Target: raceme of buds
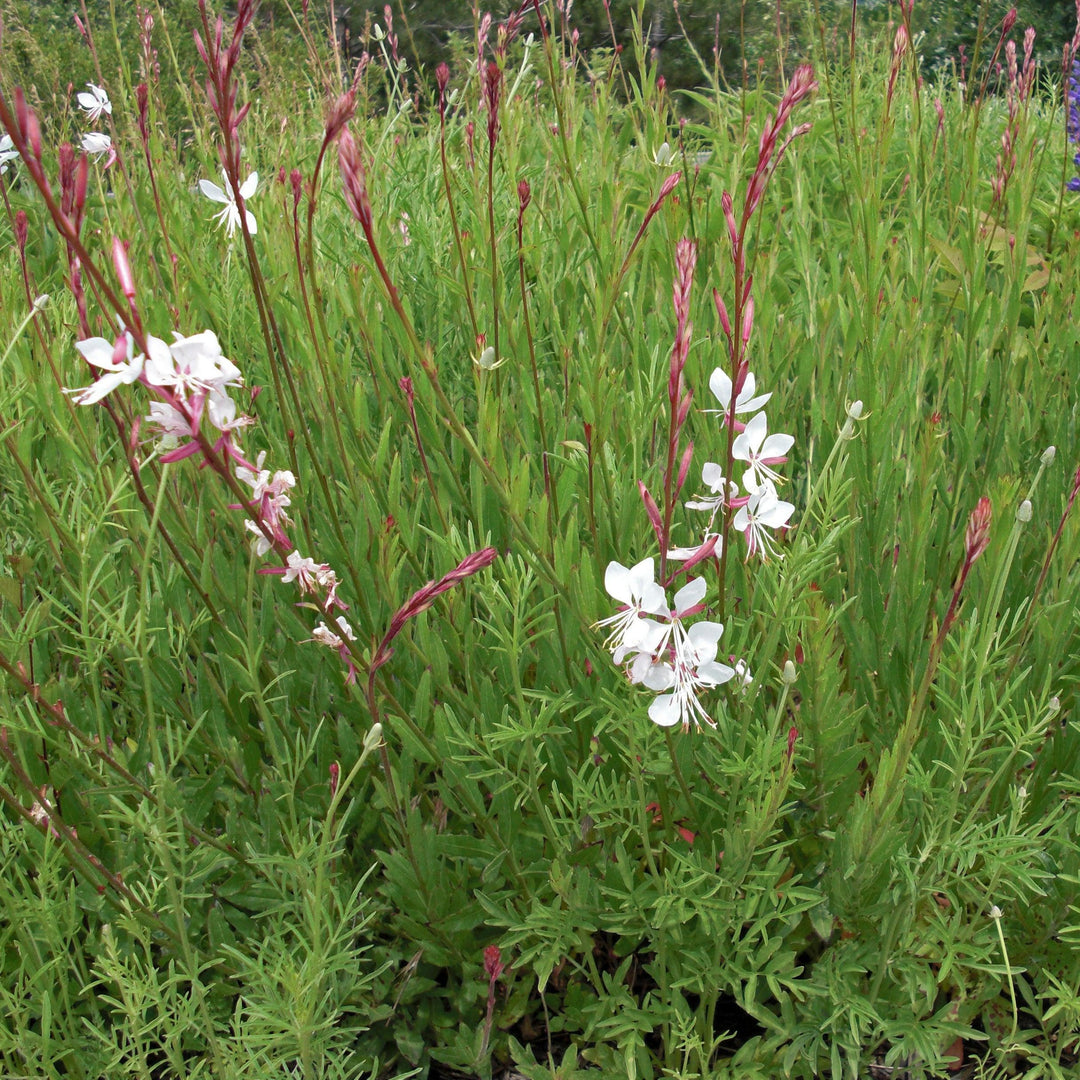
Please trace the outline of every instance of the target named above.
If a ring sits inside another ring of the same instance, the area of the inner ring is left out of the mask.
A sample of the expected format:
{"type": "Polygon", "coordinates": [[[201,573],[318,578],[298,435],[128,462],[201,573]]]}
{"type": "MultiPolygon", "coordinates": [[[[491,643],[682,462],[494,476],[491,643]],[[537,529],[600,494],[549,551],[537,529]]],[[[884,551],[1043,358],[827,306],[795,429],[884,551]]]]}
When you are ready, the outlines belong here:
{"type": "Polygon", "coordinates": [[[345,191],[346,201],[351,211],[366,232],[372,229],[372,211],[366,187],[366,175],[359,150],[349,130],[345,128],[341,133],[338,144],[339,164],[345,191]]]}

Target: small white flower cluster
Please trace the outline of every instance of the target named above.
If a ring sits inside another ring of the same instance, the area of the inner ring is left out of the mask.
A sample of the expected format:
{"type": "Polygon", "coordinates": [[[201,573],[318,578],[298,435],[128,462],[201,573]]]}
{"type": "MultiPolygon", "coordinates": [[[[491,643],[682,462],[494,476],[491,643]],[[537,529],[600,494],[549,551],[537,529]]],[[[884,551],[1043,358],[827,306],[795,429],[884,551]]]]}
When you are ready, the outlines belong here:
{"type": "MultiPolygon", "coordinates": [[[[716,660],[723,624],[707,620],[689,623],[688,619],[704,610],[705,578],[690,579],[674,596],[674,606],[669,608],[664,590],[656,581],[651,557],[628,569],[617,562],[610,563],[605,574],[605,590],[623,605],[619,613],[597,623],[611,628],[606,643],[616,664],[624,666],[628,679],[659,694],[649,707],[649,717],[660,726],[716,725],[698,699],[699,692],[735,680],[744,689],[753,680],[746,662],[740,659],[731,667],[716,660]]],[[[779,499],[776,486],[783,481],[775,467],[784,463],[795,438],[787,434],[769,434],[763,407],[772,394],[757,395],[754,374],[746,372],[732,409],[732,380],[722,368],[715,369],[710,379],[710,389],[719,403],[723,422],[734,421],[731,461],[744,463],[740,485],[725,478],[722,465],[706,461],[701,476],[708,493],[687,502],[686,507],[710,513],[701,543],[667,551],[668,559],[700,560],[711,542],[714,556],[720,553],[721,536],[713,527],[720,513],[734,513],[730,526],[746,536],[748,556],[780,557],[769,531],[786,526],[795,509],[792,504],[779,499]],[[753,413],[746,424],[735,417],[753,413]]]]}
{"type": "MultiPolygon", "coordinates": [[[[711,513],[704,538],[709,539],[718,512],[725,508],[736,511],[732,526],[746,537],[748,547],[747,558],[759,553],[763,559],[773,556],[781,558],[768,531],[786,527],[795,508],[793,504],[779,499],[776,488],[783,480],[773,467],[784,463],[795,438],[786,434],[768,434],[767,417],[761,410],[771,396],[771,392],[756,396],[756,379],[749,371],[735,399],[735,416],[755,413],[747,423],[735,421],[736,432],[732,452],[732,460],[744,463],[742,477],[742,496],[735,481],[725,481],[722,467],[714,462],[706,462],[702,471],[702,481],[711,494],[686,502],[688,508],[711,513]]],[[[709,386],[721,407],[718,411],[726,423],[730,412],[732,389],[731,378],[719,367],[711,374],[709,386]]],[[[669,553],[669,557],[687,558],[697,547],[669,553]]]]}
{"type": "MultiPolygon", "coordinates": [[[[77,94],[78,105],[86,112],[88,121],[95,122],[105,114],[112,116],[112,105],[105,90],[92,83],[88,83],[88,92],[81,92],[77,94]]],[[[109,165],[114,157],[111,138],[108,134],[92,130],[83,136],[81,144],[84,151],[97,157],[106,154],[110,154],[109,165]]]]}
{"type": "MultiPolygon", "coordinates": [[[[119,385],[139,381],[160,391],[167,401],[188,404],[196,421],[206,406],[214,426],[224,432],[251,422],[249,417],[236,418],[236,406],[226,389],[242,385],[240,369],[222,354],[217,337],[211,330],[185,337],[176,332],[171,345],[159,338],[147,336],[147,354],[134,355],[134,342],[130,332],[124,329],[115,343],[101,337],[91,337],[76,343],[76,347],[87,362],[105,372],[89,387],[66,390],[77,404],[88,405],[98,402],[119,385]]],[[[174,406],[158,400],[148,420],[160,426],[166,436],[193,435],[193,422],[174,406]]]]}
{"type": "Polygon", "coordinates": [[[666,728],[681,722],[685,731],[691,724],[716,726],[696,696],[700,689],[717,687],[738,676],[745,686],[751,680],[748,668],[741,660],[735,669],[716,661],[718,643],[723,631],[723,624],[705,620],[688,625],[687,620],[702,610],[707,586],[703,578],[692,579],[675,594],[674,607],[669,609],[664,589],[656,583],[653,559],[649,557],[629,569],[614,561],[609,564],[604,577],[607,592],[625,605],[621,611],[597,624],[612,627],[606,642],[616,664],[624,665],[629,680],[659,693],[648,709],[651,720],[666,728]]]}
{"type": "MultiPolygon", "coordinates": [[[[105,90],[92,83],[88,83],[89,91],[77,93],[77,101],[91,122],[98,120],[104,114],[112,115],[112,105],[105,90]]],[[[84,134],[81,140],[81,146],[84,151],[97,157],[106,154],[110,155],[106,167],[113,162],[114,156],[110,135],[100,132],[92,131],[84,134]]],[[[8,162],[17,160],[20,156],[10,135],[4,133],[0,138],[0,175],[8,173],[8,162]]]]}
{"type": "MultiPolygon", "coordinates": [[[[232,508],[248,510],[253,516],[245,520],[245,528],[254,534],[253,549],[259,557],[293,546],[285,527],[292,524],[287,512],[296,480],[291,470],[271,471],[264,467],[266,451],[260,452],[254,463],[245,459],[235,437],[237,430],[255,421],[240,412],[228,389],[243,385],[240,369],[223,354],[213,330],[185,337],[177,333],[171,345],[156,337],[146,336],[146,354],[135,355],[133,336],[125,328],[114,344],[99,336],[76,342],[76,348],[89,363],[104,373],[88,387],[67,390],[78,405],[90,405],[100,401],[117,386],[141,382],[157,394],[144,421],[160,431],[163,462],[176,461],[205,450],[198,437],[204,413],[220,434],[213,448],[233,463],[236,480],[252,489],[250,498],[232,508]]],[[[263,573],[280,574],[285,583],[295,582],[302,595],[316,595],[318,609],[325,614],[348,607],[337,596],[340,581],[331,567],[302,556],[295,548],[281,567],[265,569],[263,573]]],[[[339,615],[334,632],[321,621],[310,639],[336,650],[345,664],[350,682],[356,677],[347,642],[356,640],[350,625],[339,615]]]]}

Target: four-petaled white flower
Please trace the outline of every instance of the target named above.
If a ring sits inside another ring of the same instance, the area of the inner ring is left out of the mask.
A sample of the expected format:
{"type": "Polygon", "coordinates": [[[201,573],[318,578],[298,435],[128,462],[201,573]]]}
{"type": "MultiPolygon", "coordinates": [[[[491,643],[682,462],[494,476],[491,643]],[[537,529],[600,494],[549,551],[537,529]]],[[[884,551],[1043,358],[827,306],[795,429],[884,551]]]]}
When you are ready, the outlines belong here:
{"type": "Polygon", "coordinates": [[[101,337],[92,337],[76,342],[76,348],[87,362],[105,372],[90,387],[65,389],[65,393],[77,395],[72,399],[79,405],[89,405],[98,402],[119,385],[133,383],[139,378],[143,370],[145,359],[143,355],[133,356],[134,343],[130,334],[125,331],[115,343],[101,337]]]}
{"type": "Polygon", "coordinates": [[[90,92],[78,92],[77,99],[79,106],[87,112],[89,121],[93,122],[98,120],[102,114],[112,114],[112,105],[105,90],[92,83],[87,83],[90,92]]]}
{"type": "Polygon", "coordinates": [[[8,168],[7,163],[20,157],[19,152],[14,148],[14,144],[11,136],[5,133],[0,138],[0,174],[6,173],[8,168]]]}
{"type": "Polygon", "coordinates": [[[738,485],[732,481],[725,484],[725,479],[722,472],[721,466],[713,462],[705,462],[702,471],[702,483],[713,493],[708,496],[700,496],[685,503],[687,508],[697,510],[709,511],[712,516],[710,523],[720,508],[738,495],[738,485]]]}
{"type": "Polygon", "coordinates": [[[747,424],[743,432],[735,438],[732,451],[733,458],[748,463],[741,483],[746,491],[753,492],[767,483],[775,485],[783,481],[771,466],[785,462],[787,452],[795,442],[793,436],[782,434],[767,435],[767,421],[765,413],[758,413],[747,424]]]}
{"type": "Polygon", "coordinates": [[[327,564],[319,564],[309,557],[302,557],[298,550],[294,550],[287,556],[287,566],[281,579],[285,584],[295,580],[302,593],[312,593],[316,591],[320,573],[330,569],[327,564]]]}
{"type": "Polygon", "coordinates": [[[151,401],[150,406],[150,414],[144,418],[148,423],[156,425],[160,430],[160,445],[162,449],[167,450],[175,448],[181,439],[192,435],[191,426],[191,421],[172,405],[161,401],[151,401]]]}
{"type": "Polygon", "coordinates": [[[147,380],[154,386],[170,389],[182,401],[190,394],[207,395],[214,391],[224,394],[225,387],[241,385],[241,374],[238,367],[222,355],[219,342],[213,331],[205,331],[186,337],[174,332],[174,342],[164,353],[152,354],[146,370],[147,380]]]}
{"type": "Polygon", "coordinates": [[[112,151],[112,141],[108,134],[97,132],[89,132],[82,137],[81,144],[83,150],[87,153],[99,157],[112,151]]]}
{"type": "Polygon", "coordinates": [[[745,505],[737,511],[733,524],[735,529],[744,533],[748,543],[747,559],[759,552],[765,560],[770,556],[783,557],[776,550],[774,543],[767,530],[786,526],[795,508],[793,504],[780,500],[771,484],[765,484],[753,493],[745,505]]]}
{"type": "Polygon", "coordinates": [[[641,658],[636,662],[641,683],[660,694],[649,706],[649,717],[660,726],[669,727],[679,723],[688,731],[691,722],[700,727],[702,722],[712,726],[716,725],[698,699],[699,690],[721,685],[736,676],[734,669],[715,660],[718,644],[723,631],[723,624],[705,620],[686,627],[677,612],[672,616],[667,643],[655,658],[641,658]]]}
{"type": "MultiPolygon", "coordinates": [[[[744,381],[742,388],[736,398],[735,409],[736,416],[760,410],[773,395],[769,392],[755,397],[756,383],[755,376],[748,372],[744,381]]],[[[719,413],[726,418],[730,409],[732,386],[731,379],[722,368],[718,367],[710,375],[709,387],[721,406],[721,410],[706,410],[719,413]]]]}
{"type": "MultiPolygon", "coordinates": [[[[240,213],[235,196],[208,180],[203,179],[198,182],[203,195],[212,201],[223,204],[223,209],[215,215],[215,220],[225,226],[227,234],[231,236],[240,225],[240,213]]],[[[258,185],[258,172],[252,172],[240,186],[239,194],[245,203],[253,197],[258,185]]],[[[257,225],[253,214],[245,208],[245,219],[248,231],[253,236],[257,231],[257,225]]],[[[229,185],[228,175],[223,171],[226,189],[229,185]]]]}
{"type": "Polygon", "coordinates": [[[344,640],[355,641],[355,634],[351,626],[344,616],[338,616],[335,621],[338,632],[331,630],[321,620],[313,630],[313,640],[319,643],[341,651],[346,648],[344,640]]]}
{"type": "Polygon", "coordinates": [[[629,569],[615,561],[610,562],[605,573],[605,590],[615,599],[626,606],[615,615],[601,620],[596,625],[612,627],[604,645],[612,651],[615,663],[620,664],[627,653],[643,647],[652,630],[653,623],[641,616],[648,614],[667,616],[668,612],[664,590],[656,583],[653,559],[648,557],[629,569]]]}

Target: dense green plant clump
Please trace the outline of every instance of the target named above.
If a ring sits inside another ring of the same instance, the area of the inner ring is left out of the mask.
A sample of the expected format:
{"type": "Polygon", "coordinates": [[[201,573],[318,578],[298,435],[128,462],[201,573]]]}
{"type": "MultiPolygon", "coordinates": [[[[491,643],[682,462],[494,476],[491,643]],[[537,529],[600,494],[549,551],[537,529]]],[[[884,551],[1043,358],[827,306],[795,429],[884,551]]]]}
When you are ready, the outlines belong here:
{"type": "MultiPolygon", "coordinates": [[[[640,14],[625,52],[584,49],[566,5],[530,4],[500,20],[477,16],[448,68],[418,72],[393,17],[372,25],[364,57],[350,56],[312,4],[288,4],[290,62],[277,55],[252,0],[228,16],[138,4],[130,36],[109,6],[84,7],[73,42],[91,85],[14,85],[0,78],[4,274],[0,278],[0,858],[0,1073],[54,1078],[524,1076],[843,1078],[960,1075],[1070,1078],[1080,1066],[1080,810],[1076,359],[1080,227],[1058,70],[1038,67],[1041,47],[1006,10],[986,14],[982,66],[937,79],[922,65],[913,2],[891,5],[884,36],[837,37],[807,9],[807,56],[733,92],[703,55],[699,90],[676,93],[662,83],[640,14]]],[[[34,27],[8,20],[0,50],[29,48],[34,27]]]]}

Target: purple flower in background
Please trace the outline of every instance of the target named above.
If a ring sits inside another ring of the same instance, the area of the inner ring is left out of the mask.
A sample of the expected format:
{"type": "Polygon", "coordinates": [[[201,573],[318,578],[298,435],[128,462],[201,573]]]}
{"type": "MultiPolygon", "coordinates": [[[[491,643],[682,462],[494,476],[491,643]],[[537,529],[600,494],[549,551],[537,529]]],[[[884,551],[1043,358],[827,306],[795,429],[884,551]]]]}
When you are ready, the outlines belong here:
{"type": "MultiPolygon", "coordinates": [[[[1068,140],[1073,143],[1080,143],[1080,59],[1074,59],[1072,66],[1072,71],[1068,81],[1068,89],[1066,99],[1066,112],[1067,134],[1068,140]]],[[[1075,176],[1068,181],[1067,186],[1070,191],[1080,191],[1080,176],[1075,176]]],[[[1080,170],[1080,151],[1074,158],[1074,163],[1080,170]]]]}

